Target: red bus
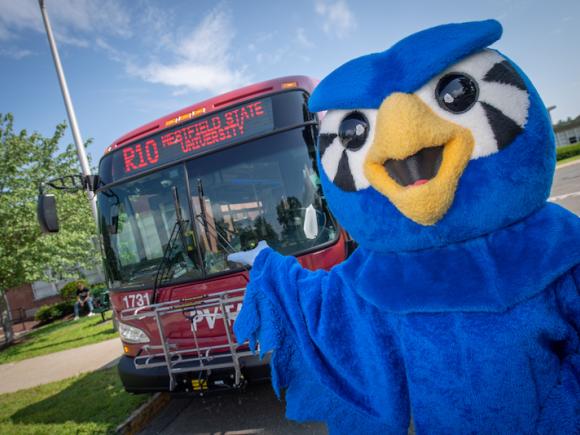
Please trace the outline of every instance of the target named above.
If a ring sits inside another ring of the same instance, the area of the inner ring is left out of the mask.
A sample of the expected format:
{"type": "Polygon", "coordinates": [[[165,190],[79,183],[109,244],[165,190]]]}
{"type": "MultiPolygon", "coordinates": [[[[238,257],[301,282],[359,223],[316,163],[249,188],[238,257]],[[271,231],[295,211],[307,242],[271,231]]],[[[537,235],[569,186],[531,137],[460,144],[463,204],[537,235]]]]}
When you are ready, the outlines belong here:
{"type": "Polygon", "coordinates": [[[344,260],[347,254],[346,238],[327,208],[321,191],[315,154],[318,120],[317,114],[309,112],[306,103],[314,85],[313,79],[302,76],[291,76],[251,85],[193,105],[147,124],[123,136],[110,146],[100,161],[97,188],[100,232],[112,306],[118,322],[125,353],[117,367],[125,388],[132,392],[173,391],[204,391],[209,389],[239,387],[247,381],[269,378],[268,364],[249,352],[247,345],[236,342],[231,327],[241,306],[249,272],[242,265],[228,261],[227,254],[253,248],[261,239],[283,254],[296,256],[304,267],[328,269],[344,260]]]}

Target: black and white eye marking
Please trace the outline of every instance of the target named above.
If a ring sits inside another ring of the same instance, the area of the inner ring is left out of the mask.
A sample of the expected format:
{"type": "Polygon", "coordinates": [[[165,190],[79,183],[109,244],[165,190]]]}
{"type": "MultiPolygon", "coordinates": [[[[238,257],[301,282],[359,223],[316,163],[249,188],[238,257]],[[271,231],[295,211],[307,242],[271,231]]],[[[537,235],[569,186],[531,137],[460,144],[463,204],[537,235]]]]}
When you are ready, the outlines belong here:
{"type": "Polygon", "coordinates": [[[370,184],[364,175],[363,163],[374,136],[377,109],[360,109],[358,110],[336,110],[328,111],[322,121],[319,136],[319,150],[323,169],[330,180],[342,190],[351,192],[367,188],[370,184]]]}
{"type": "Polygon", "coordinates": [[[527,121],[529,106],[529,96],[523,79],[504,57],[495,51],[486,49],[469,57],[447,69],[417,91],[416,94],[439,115],[470,130],[475,138],[475,147],[471,158],[474,159],[492,154],[508,146],[523,130],[527,121]]]}

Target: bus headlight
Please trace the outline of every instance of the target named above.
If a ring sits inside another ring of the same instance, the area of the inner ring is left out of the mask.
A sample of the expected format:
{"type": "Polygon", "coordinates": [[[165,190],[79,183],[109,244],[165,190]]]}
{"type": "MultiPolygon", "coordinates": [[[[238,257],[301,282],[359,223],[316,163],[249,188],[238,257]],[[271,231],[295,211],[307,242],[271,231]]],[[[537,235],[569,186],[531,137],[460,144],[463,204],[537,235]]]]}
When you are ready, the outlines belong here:
{"type": "Polygon", "coordinates": [[[150,340],[144,331],[138,328],[119,322],[118,329],[121,339],[126,342],[131,343],[148,343],[150,340]]]}

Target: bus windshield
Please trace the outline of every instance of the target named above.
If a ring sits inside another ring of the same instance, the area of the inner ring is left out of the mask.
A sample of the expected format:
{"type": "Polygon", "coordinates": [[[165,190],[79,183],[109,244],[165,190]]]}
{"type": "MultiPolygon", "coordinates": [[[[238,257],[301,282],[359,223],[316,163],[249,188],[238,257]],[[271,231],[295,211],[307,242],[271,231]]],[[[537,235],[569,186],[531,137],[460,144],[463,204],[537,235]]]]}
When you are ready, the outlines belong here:
{"type": "MultiPolygon", "coordinates": [[[[190,211],[186,204],[187,192],[184,184],[185,174],[183,166],[175,166],[152,174],[134,181],[125,183],[100,192],[98,198],[100,218],[100,225],[106,261],[106,270],[113,289],[123,287],[143,287],[152,285],[172,233],[180,228],[176,211],[177,203],[181,210],[181,215],[186,225],[190,220],[190,211]]],[[[204,276],[196,252],[195,238],[190,230],[179,236],[181,254],[172,270],[171,279],[182,278],[196,279],[204,276]]]]}
{"type": "Polygon", "coordinates": [[[226,260],[229,253],[251,249],[261,240],[266,240],[271,247],[285,255],[298,255],[338,239],[338,231],[324,203],[316,168],[313,127],[307,126],[272,135],[185,162],[103,191],[99,195],[99,206],[101,214],[101,227],[108,273],[114,288],[152,285],[165,248],[176,220],[173,190],[177,190],[183,217],[189,224],[187,233],[180,243],[182,254],[166,283],[199,279],[216,274],[240,269],[240,265],[226,260]]]}
{"type": "Polygon", "coordinates": [[[316,170],[313,144],[300,146],[310,134],[310,127],[290,131],[188,162],[187,166],[194,209],[197,216],[196,225],[198,233],[203,235],[202,239],[205,265],[209,273],[222,272],[236,266],[228,263],[226,258],[228,253],[251,249],[261,240],[266,240],[270,246],[283,254],[294,255],[336,239],[337,230],[321,198],[321,190],[316,170]],[[315,225],[313,231],[304,230],[308,207],[315,225]]]}

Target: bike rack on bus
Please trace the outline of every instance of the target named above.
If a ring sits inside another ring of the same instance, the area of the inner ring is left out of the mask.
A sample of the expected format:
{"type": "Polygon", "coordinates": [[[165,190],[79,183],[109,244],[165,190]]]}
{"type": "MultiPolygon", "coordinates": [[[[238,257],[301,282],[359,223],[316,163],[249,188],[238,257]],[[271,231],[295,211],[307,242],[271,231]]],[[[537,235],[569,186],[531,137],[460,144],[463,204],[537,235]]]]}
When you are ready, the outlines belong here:
{"type": "Polygon", "coordinates": [[[255,355],[242,343],[237,343],[231,329],[235,316],[230,313],[228,308],[243,301],[245,288],[241,288],[205,295],[158,303],[137,308],[123,309],[120,314],[120,321],[142,319],[151,317],[155,319],[160,339],[161,345],[145,345],[134,359],[135,369],[142,369],[166,366],[169,376],[169,390],[173,391],[177,385],[175,375],[186,373],[199,373],[200,378],[197,385],[207,386],[201,378],[203,374],[210,375],[212,370],[234,368],[234,388],[239,388],[245,383],[241,371],[240,358],[255,355]],[[217,314],[212,314],[216,320],[223,319],[226,334],[227,344],[200,347],[195,323],[199,316],[205,316],[204,309],[218,308],[217,314]],[[164,318],[169,314],[183,313],[185,320],[190,321],[195,347],[183,349],[179,349],[176,343],[172,343],[165,334],[164,318]]]}

